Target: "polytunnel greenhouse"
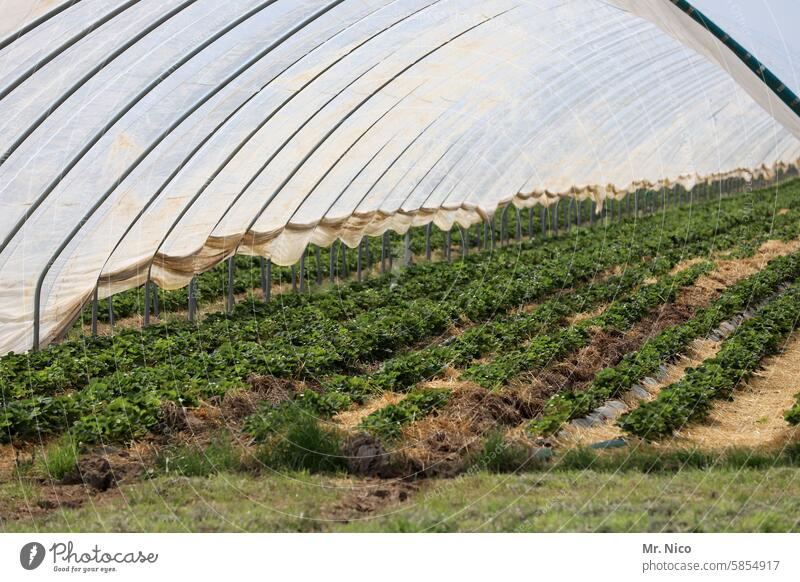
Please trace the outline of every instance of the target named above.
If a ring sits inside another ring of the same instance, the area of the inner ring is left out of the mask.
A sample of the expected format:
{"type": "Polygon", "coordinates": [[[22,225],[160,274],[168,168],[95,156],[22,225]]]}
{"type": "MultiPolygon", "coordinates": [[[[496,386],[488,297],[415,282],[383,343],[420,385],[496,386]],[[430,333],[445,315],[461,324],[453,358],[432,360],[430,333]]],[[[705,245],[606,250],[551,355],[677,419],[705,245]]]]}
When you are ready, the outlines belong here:
{"type": "Polygon", "coordinates": [[[377,479],[460,475],[495,438],[509,454],[550,464],[553,452],[588,443],[603,449],[676,438],[715,452],[720,441],[759,448],[798,441],[800,386],[786,385],[759,417],[768,419],[743,437],[743,412],[731,409],[733,433],[703,433],[725,399],[757,376],[800,365],[794,329],[800,310],[800,72],[800,44],[784,30],[800,11],[792,2],[641,0],[0,0],[0,380],[4,384],[0,443],[45,458],[52,438],[80,443],[60,478],[66,479],[93,445],[145,441],[198,430],[212,417],[247,439],[259,462],[277,470],[341,471],[377,479]],[[331,448],[292,457],[293,428],[310,417],[331,448]]]}

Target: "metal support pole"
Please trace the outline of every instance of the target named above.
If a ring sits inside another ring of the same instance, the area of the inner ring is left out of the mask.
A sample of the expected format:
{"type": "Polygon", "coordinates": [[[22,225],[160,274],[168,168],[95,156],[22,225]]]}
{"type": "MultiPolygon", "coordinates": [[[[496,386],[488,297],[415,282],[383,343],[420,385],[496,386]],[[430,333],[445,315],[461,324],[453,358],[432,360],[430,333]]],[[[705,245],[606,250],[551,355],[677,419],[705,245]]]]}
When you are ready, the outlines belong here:
{"type": "Polygon", "coordinates": [[[235,304],[234,297],[234,286],[235,264],[234,258],[232,255],[228,260],[227,294],[226,310],[228,314],[232,313],[235,304]]]}
{"type": "Polygon", "coordinates": [[[259,257],[260,275],[260,282],[262,291],[262,295],[265,301],[266,301],[268,293],[268,286],[266,273],[265,262],[265,257],[259,257]]]}
{"type": "Polygon", "coordinates": [[[391,231],[386,231],[387,239],[387,252],[388,268],[390,272],[393,268],[393,256],[391,242],[391,231]]]}
{"type": "Polygon", "coordinates": [[[552,214],[552,223],[553,221],[552,229],[552,233],[554,236],[557,235],[559,229],[558,220],[558,209],[559,203],[558,201],[550,207],[553,209],[552,214]]]}
{"type": "Polygon", "coordinates": [[[151,292],[149,278],[144,285],[144,303],[143,326],[146,327],[149,325],[150,321],[151,302],[150,293],[151,292]]]}
{"type": "Polygon", "coordinates": [[[462,260],[466,258],[468,254],[468,243],[467,232],[463,226],[459,225],[459,229],[461,240],[462,260]]]}
{"type": "Polygon", "coordinates": [[[322,276],[321,253],[321,249],[319,245],[315,245],[316,272],[316,283],[318,286],[322,284],[322,276]]]}
{"type": "Polygon", "coordinates": [[[387,237],[388,231],[383,233],[381,240],[381,264],[380,271],[382,275],[386,272],[387,246],[387,237]]]}
{"type": "Polygon", "coordinates": [[[196,300],[195,296],[196,288],[195,286],[196,282],[196,277],[191,277],[188,288],[188,292],[187,319],[192,322],[195,321],[195,314],[196,300]]]}
{"type": "Polygon", "coordinates": [[[267,259],[265,267],[264,290],[264,294],[265,302],[269,302],[271,298],[272,274],[272,263],[271,259],[267,259]]]}
{"type": "Polygon", "coordinates": [[[543,203],[540,207],[540,215],[539,217],[541,229],[541,234],[542,238],[546,237],[547,231],[546,209],[543,203]]]}
{"type": "Polygon", "coordinates": [[[305,293],[306,289],[306,275],[305,271],[306,271],[305,265],[306,253],[306,249],[304,249],[303,253],[300,260],[300,291],[305,293]]]}
{"type": "Polygon", "coordinates": [[[494,251],[496,246],[496,234],[495,217],[493,214],[490,224],[490,247],[491,251],[494,251]]]}
{"type": "Polygon", "coordinates": [[[347,261],[347,247],[343,241],[340,245],[340,250],[342,261],[341,266],[342,264],[342,269],[340,275],[341,278],[345,278],[349,277],[349,269],[347,261]]]}
{"type": "Polygon", "coordinates": [[[335,267],[336,245],[336,241],[334,240],[329,248],[329,282],[333,282],[335,277],[335,267]]]}
{"type": "Polygon", "coordinates": [[[291,275],[291,280],[292,292],[297,292],[297,274],[296,265],[291,265],[290,269],[291,275]]]}
{"type": "Polygon", "coordinates": [[[576,226],[579,227],[581,226],[582,214],[582,201],[580,200],[576,202],[576,226]]]}
{"type": "Polygon", "coordinates": [[[95,287],[92,300],[91,328],[92,337],[97,337],[98,308],[98,289],[99,288],[95,287]]]}
{"type": "Polygon", "coordinates": [[[521,212],[519,208],[515,207],[516,221],[516,239],[517,243],[520,243],[522,239],[522,225],[521,212]]]}
{"type": "Polygon", "coordinates": [[[489,249],[489,240],[490,236],[489,231],[490,229],[488,220],[484,220],[483,225],[483,250],[489,249]]]}
{"type": "Polygon", "coordinates": [[[500,241],[501,247],[508,244],[509,239],[508,232],[508,215],[509,205],[505,205],[503,209],[501,216],[501,224],[500,241]]]}
{"type": "Polygon", "coordinates": [[[565,230],[568,234],[571,229],[571,215],[572,199],[568,198],[565,202],[564,215],[565,230]]]}
{"type": "Polygon", "coordinates": [[[452,261],[451,260],[451,229],[448,229],[445,233],[445,257],[448,262],[452,261]]]}
{"type": "Polygon", "coordinates": [[[357,281],[361,282],[363,278],[362,271],[362,267],[363,241],[359,241],[357,249],[356,267],[357,275],[357,281]]]}
{"type": "Polygon", "coordinates": [[[431,245],[431,235],[432,223],[427,223],[425,229],[425,248],[426,260],[429,261],[431,260],[431,252],[432,254],[431,245]]]}
{"type": "Polygon", "coordinates": [[[527,209],[528,213],[528,238],[533,240],[534,234],[534,214],[533,207],[530,207],[527,209]]]}
{"type": "Polygon", "coordinates": [[[114,326],[115,322],[113,306],[113,295],[108,296],[108,306],[109,322],[111,327],[112,333],[114,326]]]}

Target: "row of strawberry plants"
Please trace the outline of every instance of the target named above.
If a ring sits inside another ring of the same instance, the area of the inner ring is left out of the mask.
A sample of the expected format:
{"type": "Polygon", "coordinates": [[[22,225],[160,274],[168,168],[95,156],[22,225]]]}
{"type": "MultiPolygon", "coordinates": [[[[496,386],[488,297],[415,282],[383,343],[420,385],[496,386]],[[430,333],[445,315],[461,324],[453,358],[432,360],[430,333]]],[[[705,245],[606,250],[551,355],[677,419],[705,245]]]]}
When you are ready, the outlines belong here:
{"type": "Polygon", "coordinates": [[[598,316],[584,320],[566,329],[534,337],[525,346],[493,358],[489,363],[472,365],[466,369],[463,376],[488,389],[500,388],[513,378],[526,371],[538,370],[587,345],[592,337],[592,328],[608,331],[614,330],[625,331],[655,308],[673,301],[681,289],[694,283],[699,276],[711,270],[713,263],[703,262],[683,270],[673,276],[665,276],[656,283],[642,287],[636,293],[625,296],[613,303],[598,316]]]}
{"type": "Polygon", "coordinates": [[[618,424],[626,432],[652,441],[674,433],[689,423],[706,418],[713,406],[713,399],[730,397],[739,383],[745,381],[759,366],[762,359],[779,351],[784,340],[795,328],[800,317],[800,283],[796,283],[787,291],[779,295],[757,310],[753,317],[743,322],[731,336],[724,340],[717,355],[704,361],[700,366],[688,370],[681,380],[663,389],[654,400],[643,404],[620,418],[618,424]]]}
{"type": "Polygon", "coordinates": [[[550,434],[555,432],[568,421],[585,416],[605,401],[617,397],[648,376],[657,372],[660,366],[684,352],[692,341],[706,336],[722,323],[745,310],[748,305],[763,301],[775,293],[781,285],[800,276],[800,252],[784,257],[779,257],[769,262],[765,268],[729,287],[707,307],[698,309],[690,320],[665,330],[647,341],[637,350],[625,355],[617,365],[601,370],[587,386],[579,391],[558,393],[549,399],[540,418],[531,423],[531,428],[535,433],[550,434]]]}
{"type": "Polygon", "coordinates": [[[789,424],[796,425],[800,425],[800,394],[795,395],[796,402],[790,409],[785,412],[785,418],[789,424]]]}

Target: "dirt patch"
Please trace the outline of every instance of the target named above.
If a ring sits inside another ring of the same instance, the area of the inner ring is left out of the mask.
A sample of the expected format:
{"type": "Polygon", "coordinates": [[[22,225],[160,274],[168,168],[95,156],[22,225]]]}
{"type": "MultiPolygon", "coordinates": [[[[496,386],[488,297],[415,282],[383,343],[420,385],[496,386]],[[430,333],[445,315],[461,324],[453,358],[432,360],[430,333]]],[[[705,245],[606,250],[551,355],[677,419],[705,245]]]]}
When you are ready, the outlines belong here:
{"type": "Polygon", "coordinates": [[[0,499],[0,527],[3,522],[25,519],[32,519],[43,517],[55,510],[80,507],[87,501],[100,495],[104,496],[113,496],[114,492],[110,491],[101,494],[94,490],[81,485],[65,485],[32,483],[23,481],[25,492],[18,498],[6,498],[0,499]]]}
{"type": "Polygon", "coordinates": [[[61,481],[61,485],[84,485],[98,491],[106,491],[117,486],[121,482],[138,479],[146,469],[146,459],[150,458],[149,451],[139,449],[134,451],[108,446],[94,448],[80,456],[73,470],[68,473],[61,481]]]}
{"type": "Polygon", "coordinates": [[[786,208],[782,208],[778,210],[777,214],[783,216],[781,215],[785,215],[789,213],[790,209],[786,208]]]}
{"type": "Polygon", "coordinates": [[[730,447],[767,447],[778,446],[800,436],[800,428],[790,426],[782,416],[793,404],[795,394],[800,393],[800,379],[797,374],[800,369],[800,332],[796,332],[789,340],[781,354],[765,360],[763,369],[752,377],[746,384],[737,388],[731,401],[720,400],[716,402],[707,420],[701,424],[688,427],[680,432],[675,442],[686,441],[705,449],[722,449],[730,447]]]}
{"type": "Polygon", "coordinates": [[[398,480],[363,479],[358,481],[356,487],[339,502],[328,510],[334,520],[343,523],[347,523],[352,520],[362,518],[366,515],[372,514],[385,507],[408,501],[412,495],[419,491],[420,485],[413,482],[398,480]]]}
{"type": "Polygon", "coordinates": [[[51,512],[66,508],[76,508],[91,500],[117,496],[117,485],[140,479],[145,473],[155,451],[154,446],[148,443],[140,443],[126,449],[108,446],[95,447],[87,451],[80,456],[74,468],[61,480],[55,481],[44,475],[30,473],[23,475],[16,473],[8,479],[4,479],[4,484],[16,483],[18,491],[17,498],[0,500],[0,521],[41,517],[51,512]]]}
{"type": "Polygon", "coordinates": [[[343,453],[347,458],[349,472],[355,475],[381,477],[387,477],[393,474],[389,457],[380,441],[368,433],[362,432],[351,436],[344,442],[343,453]]]}

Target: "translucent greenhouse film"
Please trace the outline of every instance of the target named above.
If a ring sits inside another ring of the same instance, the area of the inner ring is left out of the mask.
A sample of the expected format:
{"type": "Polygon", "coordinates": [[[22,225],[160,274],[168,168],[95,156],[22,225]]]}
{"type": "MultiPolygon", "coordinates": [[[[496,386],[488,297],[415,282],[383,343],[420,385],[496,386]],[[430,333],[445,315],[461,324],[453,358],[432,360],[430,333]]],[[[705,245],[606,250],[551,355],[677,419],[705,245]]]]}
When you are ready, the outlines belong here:
{"type": "Polygon", "coordinates": [[[434,222],[440,229],[485,221],[502,203],[528,207],[568,196],[601,202],[641,188],[686,187],[725,176],[766,176],[795,167],[800,155],[800,122],[791,47],[773,45],[756,29],[737,31],[737,21],[706,20],[689,3],[674,0],[122,0],[2,0],[0,12],[0,354],[46,344],[63,333],[98,287],[100,298],[152,281],[164,289],[176,289],[235,253],[265,256],[281,266],[296,263],[308,244],[327,245],[337,239],[354,248],[362,238],[434,222]]]}

